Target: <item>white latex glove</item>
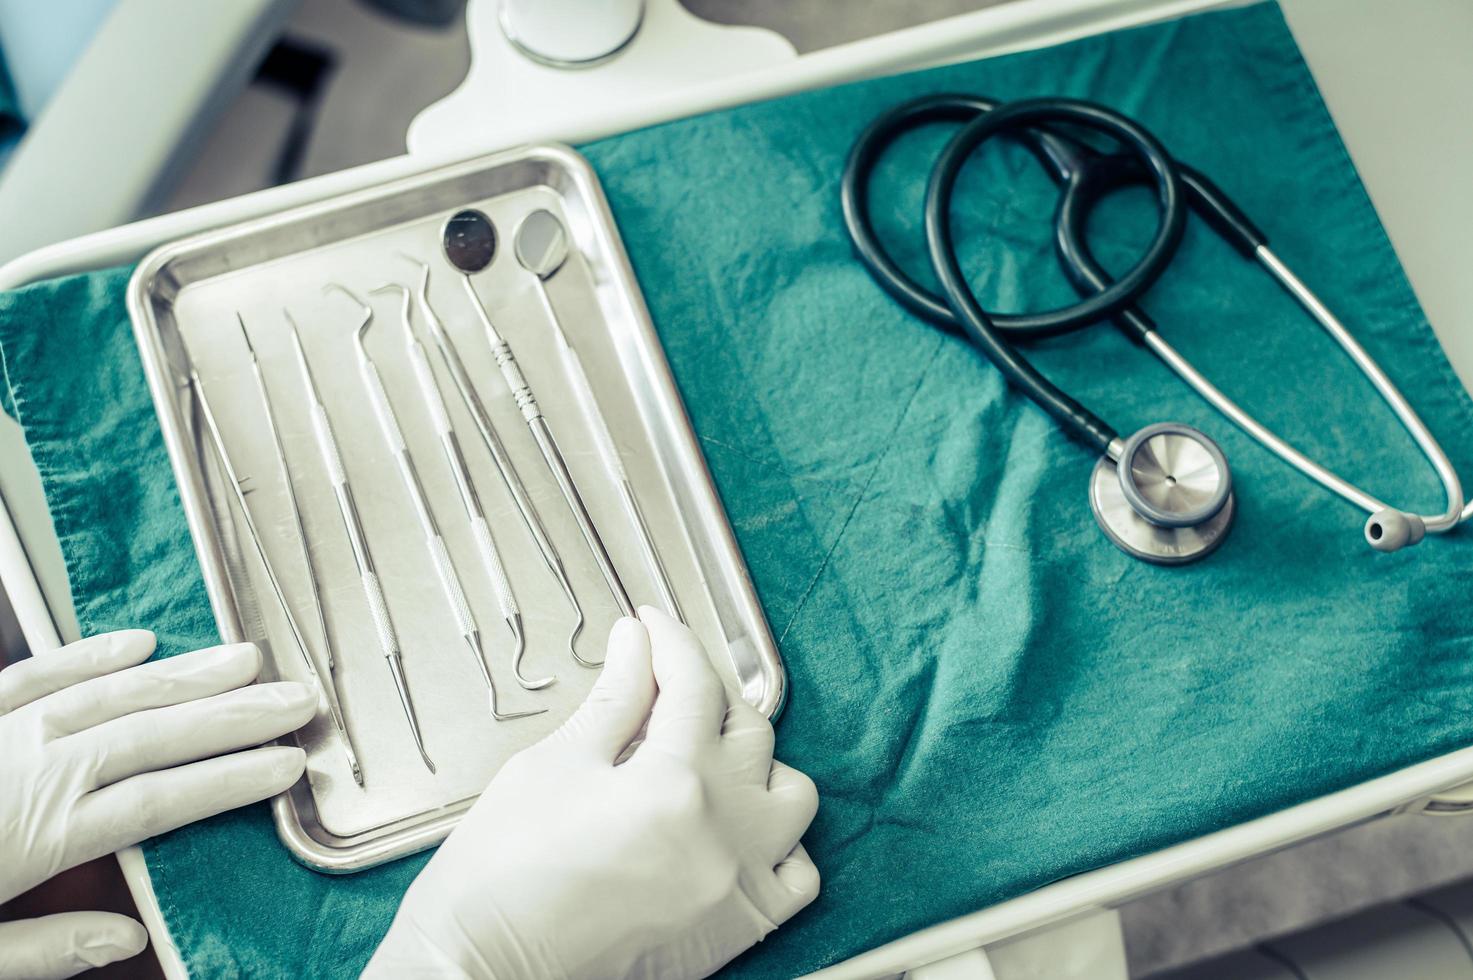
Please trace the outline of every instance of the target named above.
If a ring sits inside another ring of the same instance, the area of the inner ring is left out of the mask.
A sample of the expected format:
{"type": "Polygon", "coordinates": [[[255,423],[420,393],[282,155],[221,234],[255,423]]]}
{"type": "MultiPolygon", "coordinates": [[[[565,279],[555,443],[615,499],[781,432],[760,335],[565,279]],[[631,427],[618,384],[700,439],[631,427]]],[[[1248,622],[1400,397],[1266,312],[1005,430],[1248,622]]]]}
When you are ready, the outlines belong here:
{"type": "MultiPolygon", "coordinates": [[[[0,670],[0,905],[62,871],[191,822],[274,795],[292,785],[302,774],[306,758],[299,748],[276,746],[237,751],[283,735],[310,721],[317,707],[313,690],[294,682],[251,685],[261,668],[260,654],[251,643],[217,647],[145,664],[156,644],[152,632],[134,630],[98,635],[0,670]]],[[[130,917],[86,910],[0,924],[0,978],[60,978],[137,954],[148,942],[145,929],[130,917]]]]}
{"type": "Polygon", "coordinates": [[[664,613],[644,606],[640,620],[621,619],[611,632],[604,671],[583,706],[554,734],[510,759],[410,888],[364,977],[426,976],[520,978],[707,977],[815,899],[820,876],[798,841],[817,811],[817,793],[810,778],[773,760],[773,729],[761,714],[741,701],[731,704],[695,635],[664,613]],[[648,721],[647,738],[623,761],[617,763],[648,721]]]}

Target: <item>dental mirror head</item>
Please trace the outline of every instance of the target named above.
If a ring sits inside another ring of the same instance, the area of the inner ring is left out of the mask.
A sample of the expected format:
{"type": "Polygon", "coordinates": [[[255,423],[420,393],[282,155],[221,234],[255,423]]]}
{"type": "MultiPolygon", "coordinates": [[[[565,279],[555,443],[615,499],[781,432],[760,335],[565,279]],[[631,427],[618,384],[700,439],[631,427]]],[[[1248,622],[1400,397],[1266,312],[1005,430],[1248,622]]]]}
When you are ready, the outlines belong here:
{"type": "Polygon", "coordinates": [[[1127,440],[1116,462],[1104,457],[1097,463],[1091,478],[1090,503],[1098,524],[1118,547],[1135,557],[1158,564],[1181,564],[1202,558],[1219,546],[1230,528],[1236,511],[1229,468],[1222,450],[1206,435],[1191,427],[1175,423],[1161,423],[1142,429],[1127,440]]]}
{"type": "Polygon", "coordinates": [[[468,275],[480,272],[490,265],[497,248],[497,235],[493,223],[483,212],[473,209],[463,209],[450,217],[442,230],[442,246],[445,256],[452,266],[464,274],[468,275]]]}
{"type": "Polygon", "coordinates": [[[569,249],[566,231],[560,219],[548,210],[538,209],[528,214],[519,224],[514,235],[514,251],[519,264],[542,280],[548,279],[562,267],[568,255],[569,249]]]}

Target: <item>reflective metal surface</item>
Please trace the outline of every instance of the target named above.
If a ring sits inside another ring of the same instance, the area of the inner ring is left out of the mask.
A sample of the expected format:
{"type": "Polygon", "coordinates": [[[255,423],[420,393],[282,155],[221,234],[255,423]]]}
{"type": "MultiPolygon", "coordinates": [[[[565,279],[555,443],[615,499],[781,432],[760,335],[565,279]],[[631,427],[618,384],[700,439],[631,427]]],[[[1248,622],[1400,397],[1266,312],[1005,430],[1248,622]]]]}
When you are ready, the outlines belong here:
{"type": "MultiPolygon", "coordinates": [[[[443,600],[409,499],[369,407],[341,297],[322,297],[322,285],[338,280],[360,294],[388,281],[418,288],[423,273],[404,254],[431,264],[428,298],[464,364],[460,378],[434,350],[431,368],[446,391],[467,380],[485,411],[481,421],[462,398],[447,406],[460,432],[493,426],[565,563],[588,620],[583,652],[597,655],[618,610],[498,369],[458,276],[440,255],[442,227],[452,213],[473,206],[499,228],[512,229],[532,210],[547,209],[564,223],[571,248],[564,267],[545,285],[583,359],[684,612],[733,693],[773,715],[783,702],[784,682],[780,660],[595,177],[581,156],[551,145],[470,161],[163,246],[142,261],[129,288],[129,306],[215,617],[224,639],[260,642],[272,675],[303,680],[290,632],[254,562],[241,560],[241,531],[188,387],[179,382],[193,368],[208,388],[241,478],[275,473],[276,459],[235,315],[243,315],[273,399],[338,658],[338,692],[366,782],[356,787],[325,713],[294,737],[308,752],[307,778],[272,803],[281,838],[299,859],[324,871],[352,871],[423,849],[441,840],[507,757],[554,728],[578,705],[598,674],[568,658],[572,610],[482,440],[462,445],[522,615],[528,674],[557,673],[557,683],[534,693],[518,688],[505,650],[488,651],[488,667],[519,707],[546,706],[545,715],[498,724],[486,710],[486,687],[443,600]],[[293,313],[333,426],[402,650],[402,668],[438,769],[429,773],[405,731],[404,715],[382,657],[330,482],[320,463],[283,306],[293,313]]],[[[661,597],[564,374],[532,277],[504,252],[476,276],[480,296],[518,356],[633,602],[658,604],[661,597]]],[[[416,399],[417,382],[401,331],[390,327],[365,339],[400,418],[476,619],[497,623],[503,618],[430,414],[416,399]]],[[[309,571],[295,560],[294,520],[280,479],[262,480],[249,499],[290,601],[307,608],[309,571]]],[[[393,325],[403,298],[386,294],[372,298],[378,315],[393,325]]],[[[416,302],[415,327],[430,332],[416,302]]]]}
{"type": "Polygon", "coordinates": [[[459,271],[469,274],[477,273],[489,266],[495,255],[497,244],[497,235],[493,223],[483,212],[473,209],[464,209],[451,216],[442,232],[443,250],[448,261],[459,271]]]}
{"type": "Polygon", "coordinates": [[[1222,509],[1231,491],[1231,473],[1224,454],[1206,435],[1188,425],[1167,422],[1150,425],[1132,435],[1121,450],[1117,468],[1123,494],[1134,509],[1150,522],[1161,526],[1179,528],[1202,524],[1222,509]]]}
{"type": "Polygon", "coordinates": [[[1125,497],[1114,463],[1103,456],[1092,470],[1089,495],[1091,509],[1100,527],[1115,544],[1128,554],[1153,563],[1170,565],[1187,563],[1205,557],[1218,547],[1228,534],[1235,514],[1235,497],[1230,493],[1216,515],[1197,526],[1174,528],[1153,524],[1143,518],[1125,497]]]}
{"type": "Polygon", "coordinates": [[[559,270],[566,261],[569,248],[566,233],[560,220],[548,210],[540,209],[529,213],[519,224],[515,232],[514,251],[519,263],[531,273],[544,281],[559,270]]]}

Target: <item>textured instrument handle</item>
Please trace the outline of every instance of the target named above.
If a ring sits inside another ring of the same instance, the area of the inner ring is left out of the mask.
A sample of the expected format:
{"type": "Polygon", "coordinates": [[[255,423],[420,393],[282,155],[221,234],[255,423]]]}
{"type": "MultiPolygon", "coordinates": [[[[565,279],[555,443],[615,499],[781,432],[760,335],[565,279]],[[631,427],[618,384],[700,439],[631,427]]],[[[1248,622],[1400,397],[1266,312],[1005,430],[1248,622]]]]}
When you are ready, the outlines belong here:
{"type": "Polygon", "coordinates": [[[365,571],[360,577],[381,649],[385,655],[397,656],[399,652],[398,640],[388,612],[381,585],[375,572],[365,571]]]}
{"type": "Polygon", "coordinates": [[[338,446],[324,406],[320,402],[313,405],[312,420],[315,433],[331,484],[335,487],[342,487],[346,482],[346,476],[338,446]]]}
{"type": "Polygon", "coordinates": [[[431,553],[443,588],[450,600],[459,631],[463,635],[468,635],[476,630],[469,606],[462,586],[456,574],[442,537],[437,535],[429,539],[431,553]]]}
{"type": "Polygon", "coordinates": [[[410,362],[437,433],[444,436],[453,432],[447,408],[437,385],[424,346],[416,341],[409,348],[410,362]]]}
{"type": "Polygon", "coordinates": [[[519,612],[518,605],[485,518],[478,515],[471,520],[474,538],[493,585],[499,607],[504,619],[511,619],[519,612]]]}
{"type": "Polygon", "coordinates": [[[575,395],[582,411],[590,426],[596,448],[605,466],[618,482],[628,483],[628,477],[605,417],[601,410],[578,352],[570,346],[564,345],[562,349],[574,379],[575,395]]]}
{"type": "Polygon", "coordinates": [[[542,416],[534,396],[521,371],[508,343],[503,340],[493,346],[492,351],[499,368],[524,418],[531,424],[542,416]]]}
{"type": "Polygon", "coordinates": [[[405,442],[394,413],[391,407],[379,373],[371,361],[364,358],[361,362],[366,385],[375,415],[392,452],[399,453],[405,451],[405,442]]]}

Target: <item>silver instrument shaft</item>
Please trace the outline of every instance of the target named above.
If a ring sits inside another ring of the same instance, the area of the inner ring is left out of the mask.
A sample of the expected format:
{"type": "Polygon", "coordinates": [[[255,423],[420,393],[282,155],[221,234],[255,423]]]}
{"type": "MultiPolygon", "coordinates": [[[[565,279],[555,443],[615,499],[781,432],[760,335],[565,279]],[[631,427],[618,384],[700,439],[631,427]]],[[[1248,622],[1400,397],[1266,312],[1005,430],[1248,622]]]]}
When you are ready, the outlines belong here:
{"type": "Polygon", "coordinates": [[[633,617],[636,611],[595,526],[529,385],[518,364],[509,343],[501,336],[488,316],[469,276],[462,275],[463,286],[476,311],[499,369],[525,419],[542,455],[574,517],[607,585],[623,615],[633,617]]]}
{"type": "Polygon", "coordinates": [[[435,765],[427,753],[404,673],[398,639],[391,620],[366,537],[327,412],[305,354],[296,323],[289,313],[283,310],[289,324],[295,352],[310,401],[314,435],[337,502],[381,650],[388,666],[412,736],[424,764],[431,773],[435,773],[435,765]]]}
{"type": "Polygon", "coordinates": [[[192,359],[185,353],[190,362],[189,379],[202,413],[214,449],[223,469],[247,530],[247,535],[265,572],[269,586],[284,615],[309,676],[318,692],[320,707],[326,710],[340,737],[340,742],[355,782],[362,787],[364,778],[336,693],[329,679],[322,677],[313,662],[302,632],[264,547],[263,539],[254,521],[238,476],[226,449],[224,439],[192,359]]]}
{"type": "Polygon", "coordinates": [[[476,392],[456,346],[428,301],[429,264],[404,256],[421,267],[421,274],[416,293],[416,300],[425,322],[449,372],[460,399],[470,414],[480,436],[510,493],[524,524],[575,613],[575,623],[568,640],[569,651],[578,664],[592,668],[601,667],[602,661],[589,661],[576,650],[576,642],[584,625],[584,615],[561,559],[544,527],[528,492],[496,432],[488,413],[476,392]]]}
{"type": "Polygon", "coordinates": [[[415,463],[402,433],[402,427],[376,365],[366,347],[366,336],[373,319],[373,310],[340,284],[329,284],[329,289],[342,292],[361,306],[363,315],[354,335],[359,367],[379,429],[394,458],[403,483],[408,493],[442,590],[461,634],[467,643],[488,686],[491,712],[497,721],[526,717],[546,712],[545,708],[507,713],[500,712],[494,681],[487,666],[478,628],[459,577],[431,508],[415,463]]]}
{"type": "Polygon", "coordinates": [[[684,617],[668,574],[633,490],[625,467],[578,352],[569,341],[549,297],[544,279],[534,275],[537,290],[543,309],[554,327],[560,351],[573,382],[575,396],[592,433],[596,449],[604,466],[617,486],[626,515],[638,538],[643,555],[668,612],[683,623],[684,617]]]}
{"type": "Polygon", "coordinates": [[[437,380],[434,375],[425,348],[413,331],[409,304],[410,290],[399,283],[376,288],[373,292],[398,289],[402,296],[401,314],[406,350],[421,397],[427,408],[455,482],[482,566],[492,584],[500,612],[513,636],[514,647],[511,660],[514,676],[525,690],[539,690],[556,681],[554,676],[528,680],[521,672],[521,661],[525,652],[525,636],[520,609],[492,534],[437,380]]]}
{"type": "Polygon", "coordinates": [[[310,549],[300,506],[285,453],[272,401],[259,360],[241,315],[237,312],[237,320],[249,353],[253,375],[265,410],[268,430],[289,502],[300,552],[308,575],[313,606],[323,644],[327,665],[330,672],[336,669],[336,660],[323,606],[320,583],[310,549]]]}

